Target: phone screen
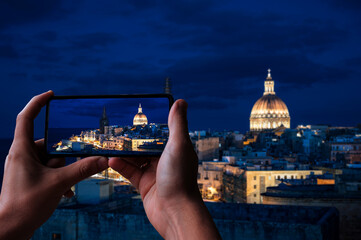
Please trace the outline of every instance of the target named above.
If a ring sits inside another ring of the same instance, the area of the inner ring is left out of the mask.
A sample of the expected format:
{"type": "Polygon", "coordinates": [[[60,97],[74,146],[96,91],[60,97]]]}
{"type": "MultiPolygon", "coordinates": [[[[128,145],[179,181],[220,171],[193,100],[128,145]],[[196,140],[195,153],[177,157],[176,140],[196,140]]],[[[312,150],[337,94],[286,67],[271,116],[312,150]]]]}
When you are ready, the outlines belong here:
{"type": "Polygon", "coordinates": [[[90,156],[94,155],[109,156],[133,156],[160,155],[168,141],[169,131],[167,123],[169,111],[173,101],[172,95],[159,94],[155,95],[135,95],[89,96],[55,96],[47,103],[45,138],[45,144],[48,155],[75,156],[90,156]]]}

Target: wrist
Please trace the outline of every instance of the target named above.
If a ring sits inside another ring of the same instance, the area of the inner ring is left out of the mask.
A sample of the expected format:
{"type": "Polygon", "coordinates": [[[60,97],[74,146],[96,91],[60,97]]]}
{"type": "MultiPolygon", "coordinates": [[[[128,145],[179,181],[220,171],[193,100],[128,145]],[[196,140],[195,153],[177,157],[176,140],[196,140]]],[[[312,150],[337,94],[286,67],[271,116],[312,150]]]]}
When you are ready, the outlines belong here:
{"type": "Polygon", "coordinates": [[[6,206],[0,201],[0,226],[1,224],[0,233],[0,239],[29,239],[31,236],[33,232],[28,228],[24,222],[23,216],[19,215],[18,217],[16,213],[20,211],[13,208],[6,206]]]}
{"type": "Polygon", "coordinates": [[[168,226],[165,233],[165,239],[220,239],[220,236],[211,216],[200,195],[198,191],[197,194],[192,196],[182,197],[173,202],[171,208],[165,210],[168,221],[168,226]]]}

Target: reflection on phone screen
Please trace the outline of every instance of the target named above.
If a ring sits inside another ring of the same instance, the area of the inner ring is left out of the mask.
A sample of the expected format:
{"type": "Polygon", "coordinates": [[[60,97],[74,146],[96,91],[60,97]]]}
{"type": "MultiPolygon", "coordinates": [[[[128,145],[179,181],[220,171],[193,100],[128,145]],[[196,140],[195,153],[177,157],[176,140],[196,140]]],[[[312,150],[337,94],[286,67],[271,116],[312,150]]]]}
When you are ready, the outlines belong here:
{"type": "Polygon", "coordinates": [[[163,150],[168,140],[169,132],[167,123],[170,104],[170,100],[165,97],[155,97],[153,98],[85,98],[53,99],[48,103],[47,120],[47,150],[49,154],[68,155],[106,155],[110,156],[129,155],[159,155],[163,150]]]}

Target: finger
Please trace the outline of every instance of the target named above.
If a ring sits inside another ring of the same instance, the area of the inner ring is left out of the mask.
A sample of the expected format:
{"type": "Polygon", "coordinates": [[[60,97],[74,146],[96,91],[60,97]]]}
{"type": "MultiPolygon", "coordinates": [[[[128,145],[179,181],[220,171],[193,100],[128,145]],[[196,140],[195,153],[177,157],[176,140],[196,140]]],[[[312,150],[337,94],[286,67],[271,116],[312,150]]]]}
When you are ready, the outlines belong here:
{"type": "Polygon", "coordinates": [[[74,196],[74,192],[70,189],[68,190],[63,194],[65,196],[63,197],[70,198],[74,196]]]}
{"type": "Polygon", "coordinates": [[[77,183],[82,180],[102,171],[108,168],[108,159],[105,157],[94,156],[96,157],[88,157],[80,160],[74,163],[59,169],[62,172],[58,175],[60,175],[67,188],[69,188],[77,183]]]}
{"type": "Polygon", "coordinates": [[[41,159],[42,159],[41,162],[47,166],[53,168],[57,168],[65,166],[66,160],[65,162],[65,158],[53,158],[49,160],[46,157],[46,155],[44,147],[44,139],[40,139],[35,141],[35,145],[41,159]]]}
{"type": "Polygon", "coordinates": [[[109,159],[109,167],[120,173],[123,177],[127,178],[133,185],[135,187],[139,190],[139,183],[143,173],[143,171],[139,168],[122,159],[117,157],[114,157],[109,159]]]}
{"type": "Polygon", "coordinates": [[[20,139],[27,140],[33,139],[33,122],[35,118],[39,113],[40,112],[42,107],[46,104],[50,97],[54,95],[54,94],[51,90],[47,92],[43,93],[32,98],[22,111],[18,114],[17,119],[15,131],[15,139],[20,140],[20,139]]]}
{"type": "Polygon", "coordinates": [[[66,162],[65,158],[53,158],[49,160],[46,164],[47,167],[54,168],[59,168],[65,166],[66,162]]]}
{"type": "Polygon", "coordinates": [[[168,123],[170,134],[170,138],[175,138],[179,141],[180,137],[183,140],[189,140],[189,135],[187,117],[187,104],[185,100],[181,99],[176,101],[173,105],[169,114],[168,123]]]}

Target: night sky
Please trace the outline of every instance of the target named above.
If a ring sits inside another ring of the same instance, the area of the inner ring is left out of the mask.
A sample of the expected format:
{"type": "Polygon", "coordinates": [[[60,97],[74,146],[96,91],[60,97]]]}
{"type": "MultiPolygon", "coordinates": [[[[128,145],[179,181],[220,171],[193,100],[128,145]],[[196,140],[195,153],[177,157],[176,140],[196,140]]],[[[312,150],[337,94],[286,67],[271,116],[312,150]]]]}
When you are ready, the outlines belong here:
{"type": "MultiPolygon", "coordinates": [[[[121,1],[9,0],[0,2],[0,67],[2,111],[0,121],[0,138],[12,137],[17,114],[33,95],[52,89],[56,95],[118,94],[137,93],[159,93],[163,91],[165,77],[170,76],[174,98],[185,98],[189,104],[189,122],[191,130],[212,129],[224,129],[244,131],[249,130],[249,117],[253,104],[263,95],[263,84],[267,74],[267,69],[271,67],[277,95],[288,105],[291,117],[291,126],[295,128],[299,124],[325,124],[351,126],[361,122],[361,78],[361,1],[316,0],[312,1],[185,1],[121,1]]],[[[44,113],[36,122],[36,137],[43,137],[44,113]]]]}
{"type": "Polygon", "coordinates": [[[155,123],[166,124],[169,111],[169,99],[164,97],[162,98],[99,98],[93,99],[89,98],[81,99],[55,99],[50,102],[48,117],[48,124],[49,128],[88,128],[97,129],[100,125],[100,119],[103,113],[103,108],[105,107],[109,125],[128,126],[132,126],[134,117],[138,112],[139,103],[142,107],[142,111],[147,117],[148,123],[155,123]]]}

